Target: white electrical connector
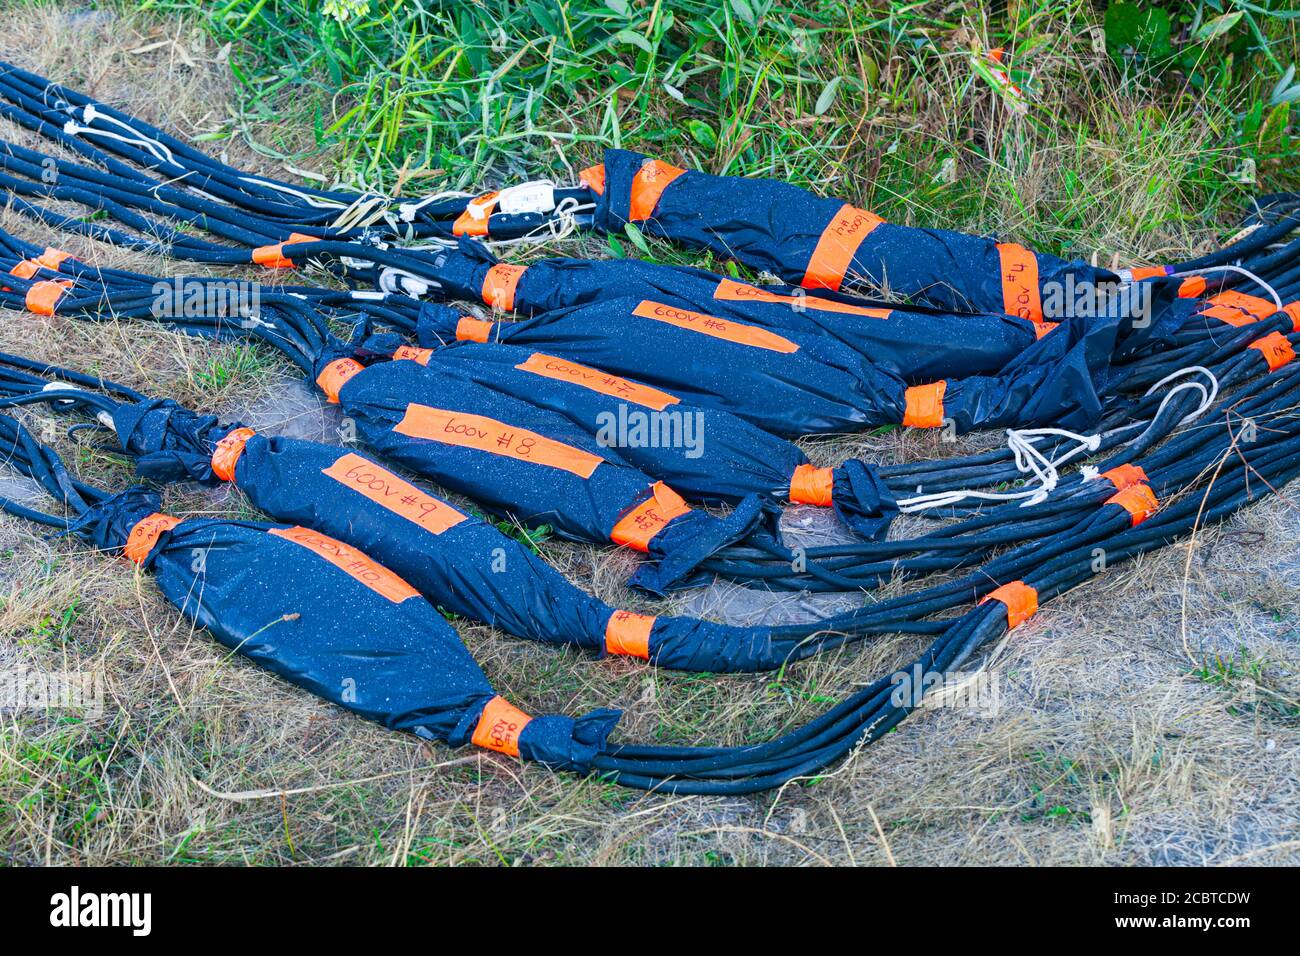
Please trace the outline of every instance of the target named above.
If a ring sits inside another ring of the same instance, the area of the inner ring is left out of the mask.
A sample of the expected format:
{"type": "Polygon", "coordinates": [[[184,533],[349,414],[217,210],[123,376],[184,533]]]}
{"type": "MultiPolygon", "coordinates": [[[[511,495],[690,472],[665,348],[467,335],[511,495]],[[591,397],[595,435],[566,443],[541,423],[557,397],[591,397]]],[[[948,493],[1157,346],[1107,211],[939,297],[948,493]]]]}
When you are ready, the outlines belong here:
{"type": "Polygon", "coordinates": [[[499,212],[507,214],[547,213],[555,210],[555,184],[548,180],[538,180],[515,185],[502,190],[497,197],[497,207],[499,212]]]}

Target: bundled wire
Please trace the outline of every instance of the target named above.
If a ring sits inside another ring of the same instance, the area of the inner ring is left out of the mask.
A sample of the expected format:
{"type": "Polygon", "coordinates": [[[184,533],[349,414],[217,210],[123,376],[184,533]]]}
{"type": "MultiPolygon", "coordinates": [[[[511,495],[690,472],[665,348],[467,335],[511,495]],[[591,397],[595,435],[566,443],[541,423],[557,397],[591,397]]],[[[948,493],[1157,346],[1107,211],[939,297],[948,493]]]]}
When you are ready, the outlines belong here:
{"type": "Polygon", "coordinates": [[[304,527],[199,517],[182,519],[162,513],[158,495],[138,486],[114,496],[73,479],[60,459],[13,418],[0,415],[0,460],[33,480],[71,515],[44,512],[0,496],[0,510],[83,539],[102,551],[121,554],[152,574],[163,594],[185,617],[207,630],[227,648],[324,699],[392,729],[457,746],[469,744],[584,773],[619,718],[617,711],[599,710],[577,719],[557,716],[531,718],[499,696],[445,619],[405,581],[355,548],[304,527]],[[194,562],[196,549],[206,554],[204,562],[194,562]]]}
{"type": "MultiPolygon", "coordinates": [[[[974,565],[997,547],[1066,529],[1070,516],[1043,523],[1028,522],[1030,515],[1015,505],[1039,503],[1057,487],[1069,493],[1080,479],[1062,482],[1059,468],[1084,454],[1118,452],[1126,462],[1167,435],[1177,423],[1209,402],[1205,387],[1183,383],[1166,396],[1155,394],[1137,407],[1155,418],[1141,431],[1130,422],[1097,436],[1078,436],[1057,430],[1035,435],[1016,433],[1008,451],[920,465],[884,466],[870,482],[878,513],[887,510],[891,493],[901,508],[961,514],[1004,500],[1010,504],[991,514],[977,514],[967,523],[906,542],[880,542],[791,551],[754,521],[761,513],[752,505],[720,526],[704,522],[685,545],[665,546],[671,535],[650,547],[664,524],[660,517],[681,509],[657,490],[646,501],[654,513],[649,518],[650,539],[638,541],[669,570],[639,571],[633,582],[652,591],[698,579],[701,571],[780,588],[850,591],[873,587],[897,574],[908,576],[974,565]],[[1022,492],[973,492],[970,486],[1018,479],[1036,460],[1046,482],[1022,492]],[[1068,451],[1038,450],[1039,441],[1064,437],[1068,451]],[[739,547],[718,551],[729,541],[742,542],[739,547]],[[917,492],[911,499],[902,492],[909,486],[917,492]]],[[[383,362],[363,370],[378,385],[346,406],[349,413],[375,423],[362,437],[414,469],[501,512],[527,518],[540,510],[521,495],[519,482],[502,482],[493,457],[487,470],[469,471],[429,443],[393,432],[402,415],[383,410],[399,395],[398,408],[405,408],[414,397],[435,388],[443,403],[465,400],[469,388],[414,362],[383,362]]],[[[328,296],[317,289],[315,303],[304,292],[274,295],[264,298],[262,315],[249,329],[221,317],[192,315],[164,321],[186,331],[208,334],[254,335],[285,351],[309,374],[340,362],[354,374],[362,367],[351,358],[328,358],[351,353],[322,329],[316,310],[328,296]],[[286,317],[270,319],[271,309],[289,308],[286,317]]],[[[94,301],[78,302],[77,289],[44,283],[59,295],[59,313],[64,313],[64,295],[87,316],[120,313],[125,302],[141,317],[158,318],[145,305],[142,286],[149,278],[102,274],[66,258],[57,263],[57,271],[72,270],[79,285],[98,279],[100,294],[94,301]]],[[[1242,342],[1238,354],[1219,373],[1229,385],[1260,370],[1265,353],[1242,342]]],[[[555,493],[547,516],[561,516],[575,505],[570,494],[555,493]]],[[[639,525],[646,513],[633,508],[612,524],[618,544],[638,540],[617,530],[629,513],[639,525]]],[[[610,530],[587,526],[574,535],[597,541],[610,530]]],[[[568,424],[553,434],[573,435],[568,424]]],[[[640,488],[652,481],[639,478],[640,488]]]]}
{"type": "MultiPolygon", "coordinates": [[[[196,480],[210,485],[228,482],[241,489],[255,507],[278,520],[305,526],[376,557],[437,606],[531,640],[577,646],[588,652],[638,657],[670,669],[726,671],[772,670],[786,663],[764,627],[735,627],[692,618],[657,616],[614,608],[580,591],[519,542],[367,458],[349,450],[305,440],[261,435],[249,428],[191,412],[170,401],[150,399],[122,385],[18,356],[0,354],[0,408],[47,406],[57,412],[87,411],[96,422],[73,426],[72,433],[98,427],[115,435],[116,443],[103,449],[132,458],[141,477],[157,482],[196,480]]],[[[804,626],[803,638],[820,640],[820,623],[804,626]]],[[[926,634],[934,626],[923,624],[902,629],[926,634]]]]}
{"type": "MultiPolygon", "coordinates": [[[[388,706],[379,713],[353,708],[393,726],[463,743],[472,723],[474,742],[569,769],[591,770],[621,785],[679,793],[726,794],[757,792],[817,772],[891,730],[922,702],[925,689],[965,666],[985,646],[1030,617],[1042,603],[1096,575],[1095,547],[1104,546],[1109,567],[1171,541],[1205,523],[1221,520],[1300,474],[1300,366],[1290,364],[1220,399],[1206,417],[1213,424],[1176,434],[1144,463],[1141,479],[1108,499],[1065,533],[1005,552],[981,569],[978,582],[958,580],[885,601],[843,617],[882,624],[940,610],[952,592],[972,589],[986,599],[974,608],[942,621],[942,631],[912,664],[885,675],[809,723],[764,744],[736,747],[647,746],[606,742],[617,716],[602,710],[575,722],[565,718],[532,718],[492,696],[490,688],[471,680],[471,703],[457,698],[460,716],[453,731],[445,719],[434,730],[425,717],[414,726],[388,706]],[[550,719],[562,722],[544,736],[550,745],[543,750],[535,738],[550,719]],[[503,714],[508,729],[493,736],[503,714]]],[[[120,547],[143,525],[149,541],[134,550],[146,562],[159,561],[164,592],[210,595],[206,612],[176,602],[233,647],[330,699],[310,652],[295,643],[288,658],[266,638],[248,648],[247,626],[230,627],[229,588],[194,585],[195,571],[187,549],[218,537],[220,522],[194,522],[204,537],[185,537],[171,518],[160,527],[153,500],[114,504],[113,498],[83,512],[77,524],[49,515],[43,523],[73,528],[120,547]],[[166,563],[158,542],[169,533],[187,550],[181,579],[166,563]]],[[[73,502],[57,461],[29,437],[9,432],[13,461],[57,496],[73,502]]],[[[367,688],[390,700],[410,701],[411,667],[385,673],[367,688]]],[[[444,661],[418,669],[422,691],[442,693],[448,681],[444,661]]],[[[337,596],[329,594],[322,610],[328,619],[338,610],[337,596]]],[[[267,535],[265,526],[226,521],[229,526],[267,535]]],[[[32,510],[0,500],[7,511],[27,517],[32,510]]],[[[231,554],[243,569],[252,557],[246,552],[231,554]]],[[[223,558],[217,576],[235,574],[223,558]]],[[[264,631],[267,608],[260,606],[258,622],[264,631]]],[[[385,618],[369,616],[364,625],[373,628],[385,618]]],[[[297,600],[307,596],[292,586],[287,592],[297,600]]],[[[244,602],[247,578],[235,590],[244,602]]],[[[331,591],[346,582],[329,579],[331,591]]]]}

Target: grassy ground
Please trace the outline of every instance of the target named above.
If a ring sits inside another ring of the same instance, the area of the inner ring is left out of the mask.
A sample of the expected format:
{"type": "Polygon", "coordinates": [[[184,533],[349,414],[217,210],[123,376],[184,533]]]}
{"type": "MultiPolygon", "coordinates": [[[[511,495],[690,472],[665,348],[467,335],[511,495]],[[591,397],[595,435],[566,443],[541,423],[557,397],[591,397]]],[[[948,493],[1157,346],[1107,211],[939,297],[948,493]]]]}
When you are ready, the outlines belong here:
{"type": "MultiPolygon", "coordinates": [[[[422,745],[363,724],[224,654],[208,636],[187,626],[129,566],[0,518],[0,669],[98,671],[106,686],[104,716],[6,714],[0,736],[0,851],[9,862],[394,863],[1294,863],[1300,860],[1300,631],[1296,622],[1299,517],[1291,500],[1272,497],[1221,528],[1117,570],[1049,604],[991,662],[1002,704],[992,716],[956,709],[928,710],[816,783],[743,800],[646,796],[497,758],[422,745]]],[[[0,39],[0,56],[95,93],[259,172],[423,189],[489,184],[542,168],[563,179],[615,142],[720,171],[780,175],[855,200],[896,220],[980,230],[1103,261],[1156,262],[1222,242],[1251,194],[1296,185],[1289,108],[1268,101],[1297,49],[1296,20],[1251,15],[1275,42],[1267,54],[1231,51],[1252,28],[1244,16],[1218,37],[1176,44],[1177,68],[1157,73],[1159,29],[1136,36],[1136,57],[1108,54],[1101,11],[1085,3],[1013,3],[994,17],[972,4],[810,4],[769,10],[757,2],[381,4],[342,23],[289,0],[205,4],[158,1],[141,14],[64,2],[27,7],[0,39]],[[1030,104],[1022,116],[973,63],[971,51],[1002,45],[1030,104]]],[[[622,706],[627,738],[743,742],[798,723],[916,650],[915,640],[882,641],[767,676],[678,675],[536,647],[461,621],[461,634],[501,691],[534,713],[622,706]]],[[[327,435],[331,421],[271,356],[109,322],[97,326],[0,314],[0,349],[67,361],[226,416],[254,416],[263,428],[327,435]]],[[[546,543],[542,551],[577,582],[618,601],[631,560],[624,555],[546,543]]],[[[932,456],[962,451],[923,435],[818,441],[817,460],[932,456]]],[[[42,232],[8,214],[0,225],[94,261],[171,275],[175,267],[42,232]]],[[[129,480],[120,461],[64,440],[48,420],[31,417],[86,477],[118,488],[129,480]]],[[[238,495],[170,489],[173,512],[248,513],[238,495]]],[[[698,262],[636,237],[556,247],[698,262]]],[[[1216,15],[1209,7],[1198,24],[1174,24],[1174,37],[1196,37],[1216,15]]]]}

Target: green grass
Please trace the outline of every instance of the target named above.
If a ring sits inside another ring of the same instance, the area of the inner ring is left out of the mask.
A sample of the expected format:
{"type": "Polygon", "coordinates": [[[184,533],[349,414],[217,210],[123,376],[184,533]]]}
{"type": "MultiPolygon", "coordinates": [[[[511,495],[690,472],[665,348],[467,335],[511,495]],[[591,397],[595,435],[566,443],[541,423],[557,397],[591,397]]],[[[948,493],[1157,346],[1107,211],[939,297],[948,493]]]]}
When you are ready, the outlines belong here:
{"type": "MultiPolygon", "coordinates": [[[[710,171],[778,176],[869,206],[896,221],[1003,233],[1049,250],[1154,262],[1230,235],[1249,195],[1300,186],[1292,151],[1296,103],[1274,89],[1300,55],[1296,19],[1222,5],[1181,3],[1166,35],[1146,17],[1125,47],[1093,49],[1107,3],[761,3],[370,0],[365,13],[339,23],[323,0],[154,0],[142,14],[108,24],[90,49],[36,43],[51,76],[75,75],[127,104],[183,71],[171,49],[126,53],[162,40],[184,43],[215,90],[229,68],[236,94],[153,106],[183,136],[201,116],[205,149],[250,159],[239,139],[272,158],[263,171],[312,170],[328,179],[419,192],[549,175],[565,181],[609,144],[637,148],[710,171]],[[999,45],[1029,107],[1019,116],[978,52],[999,45]],[[1221,14],[1243,13],[1220,35],[1197,36],[1221,14]]],[[[899,862],[1164,862],[1171,834],[1233,833],[1282,847],[1294,832],[1294,768],[1277,757],[1296,747],[1294,642],[1279,640],[1190,676],[1169,617],[1151,597],[1184,574],[1185,552],[1165,548],[1109,582],[1060,597],[1041,627],[1008,644],[1005,668],[1015,708],[992,720],[942,710],[915,716],[850,765],[835,765],[811,785],[740,800],[658,798],[502,760],[427,746],[353,719],[229,656],[120,564],[3,524],[16,581],[0,598],[0,622],[28,641],[21,658],[47,669],[97,669],[107,677],[110,719],[74,726],[40,713],[0,733],[0,844],[12,862],[340,863],[675,863],[886,862],[882,832],[899,862]]],[[[507,638],[485,626],[458,620],[456,627],[499,691],[537,713],[579,713],[601,705],[624,709],[623,739],[667,743],[756,743],[807,720],[916,650],[920,638],[890,638],[762,676],[663,673],[507,638]]],[[[284,364],[233,346],[174,342],[158,333],[126,361],[107,335],[85,341],[72,323],[51,323],[43,355],[71,354],[103,374],[208,410],[263,399],[284,364]]],[[[631,233],[554,243],[546,253],[647,257],[747,275],[735,264],[631,233]]],[[[625,603],[622,567],[600,565],[587,550],[508,527],[580,585],[625,603]]],[[[255,517],[245,499],[170,488],[168,508],[255,517]]],[[[930,447],[881,429],[851,453],[907,454],[930,447]]],[[[80,473],[115,488],[129,480],[124,465],[97,453],[80,473]]],[[[1244,837],[1184,853],[1191,862],[1224,861],[1257,846],[1244,837]]],[[[1227,597],[1199,619],[1205,629],[1233,626],[1227,597]]],[[[839,461],[850,446],[827,438],[809,446],[839,461]]],[[[1295,537],[1280,530],[1267,538],[1279,550],[1295,537]]],[[[1242,562],[1270,564],[1253,546],[1242,562]]]]}
{"type": "Polygon", "coordinates": [[[188,14],[220,44],[228,43],[243,112],[226,136],[263,119],[314,132],[305,153],[296,139],[259,141],[256,148],[293,166],[322,154],[327,177],[395,189],[463,188],[544,174],[567,180],[608,145],[642,149],[717,172],[776,176],[862,200],[894,220],[982,229],[1023,217],[1023,238],[1055,251],[1095,252],[1097,193],[1121,189],[1132,194],[1130,219],[1103,227],[1111,246],[1127,254],[1153,232],[1183,229],[1192,216],[1234,216],[1249,192],[1295,181],[1296,169],[1283,170],[1300,86],[1286,72],[1300,57],[1300,18],[1281,0],[1208,0],[1171,6],[1168,15],[1151,5],[1070,2],[1012,3],[1005,12],[988,12],[979,3],[778,3],[753,0],[417,3],[400,0],[149,0],[144,9],[188,14]],[[1025,90],[1028,112],[1019,118],[983,52],[1005,46],[1011,79],[1025,90]]]}

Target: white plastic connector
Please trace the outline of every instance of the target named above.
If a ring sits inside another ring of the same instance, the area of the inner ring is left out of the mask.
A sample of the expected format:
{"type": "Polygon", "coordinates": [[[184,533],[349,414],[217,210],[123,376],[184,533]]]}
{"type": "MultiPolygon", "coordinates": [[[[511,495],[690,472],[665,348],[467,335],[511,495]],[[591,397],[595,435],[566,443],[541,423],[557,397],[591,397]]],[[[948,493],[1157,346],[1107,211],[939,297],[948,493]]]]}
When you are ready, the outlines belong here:
{"type": "Polygon", "coordinates": [[[508,214],[545,213],[555,210],[555,184],[548,180],[538,180],[515,185],[502,190],[497,197],[497,208],[501,213],[508,214]]]}

